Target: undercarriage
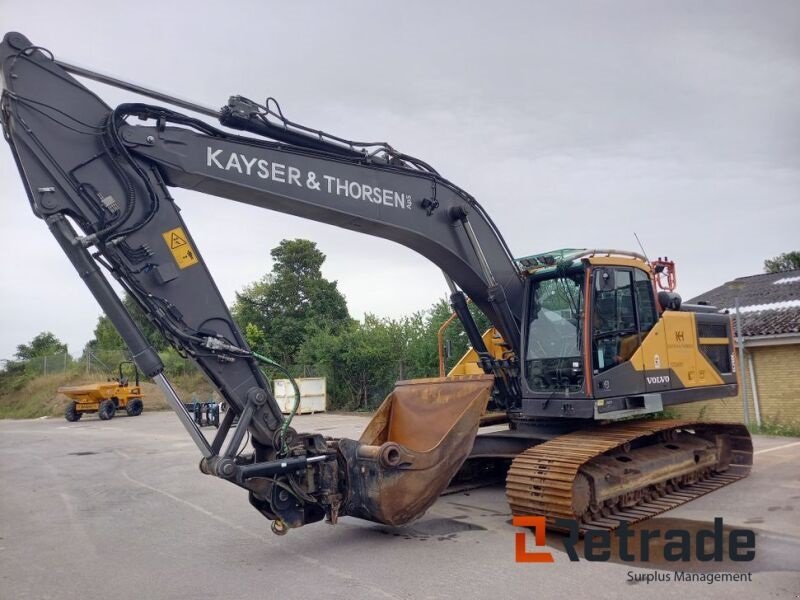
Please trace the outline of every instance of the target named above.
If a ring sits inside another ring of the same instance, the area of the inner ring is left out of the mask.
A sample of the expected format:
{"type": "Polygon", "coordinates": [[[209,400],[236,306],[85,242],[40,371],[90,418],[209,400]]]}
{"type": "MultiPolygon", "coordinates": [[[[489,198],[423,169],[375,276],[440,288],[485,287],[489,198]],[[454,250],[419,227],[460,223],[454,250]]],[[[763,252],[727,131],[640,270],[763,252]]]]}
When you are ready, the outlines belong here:
{"type": "Polygon", "coordinates": [[[633,523],[656,515],[747,476],[752,466],[752,440],[744,425],[673,420],[645,420],[623,422],[570,433],[525,450],[513,460],[506,479],[506,495],[514,515],[543,515],[551,526],[557,527],[556,518],[580,521],[581,530],[592,528],[614,529],[624,522],[633,523]]]}

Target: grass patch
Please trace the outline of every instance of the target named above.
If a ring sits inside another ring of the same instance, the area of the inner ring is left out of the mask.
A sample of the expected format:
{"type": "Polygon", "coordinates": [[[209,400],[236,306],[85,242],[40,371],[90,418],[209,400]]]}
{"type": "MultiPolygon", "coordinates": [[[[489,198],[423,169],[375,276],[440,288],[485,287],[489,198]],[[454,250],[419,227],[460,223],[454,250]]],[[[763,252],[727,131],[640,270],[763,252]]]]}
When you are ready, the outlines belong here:
{"type": "Polygon", "coordinates": [[[793,423],[786,424],[782,423],[772,422],[764,420],[760,426],[752,424],[747,429],[753,434],[777,436],[796,437],[800,437],[800,425],[793,423]]]}
{"type": "Polygon", "coordinates": [[[629,419],[646,420],[672,420],[680,418],[680,415],[672,408],[668,407],[659,412],[651,413],[644,415],[635,415],[629,419]]]}
{"type": "MultiPolygon", "coordinates": [[[[105,380],[101,377],[78,372],[34,377],[26,380],[22,380],[10,390],[0,394],[0,419],[18,419],[48,417],[62,417],[69,401],[67,397],[57,392],[58,387],[69,385],[78,385],[105,380]]],[[[183,402],[189,402],[194,391],[202,401],[208,399],[214,388],[199,374],[190,374],[176,377],[170,380],[183,402]]],[[[146,411],[163,410],[169,409],[169,405],[160,389],[152,382],[143,379],[141,383],[144,396],[144,406],[146,411]]]]}
{"type": "Polygon", "coordinates": [[[56,389],[62,385],[76,385],[87,383],[92,380],[76,374],[72,375],[55,374],[44,376],[34,377],[23,382],[17,388],[0,396],[0,418],[33,418],[63,414],[67,402],[65,397],[57,394],[56,389]]]}

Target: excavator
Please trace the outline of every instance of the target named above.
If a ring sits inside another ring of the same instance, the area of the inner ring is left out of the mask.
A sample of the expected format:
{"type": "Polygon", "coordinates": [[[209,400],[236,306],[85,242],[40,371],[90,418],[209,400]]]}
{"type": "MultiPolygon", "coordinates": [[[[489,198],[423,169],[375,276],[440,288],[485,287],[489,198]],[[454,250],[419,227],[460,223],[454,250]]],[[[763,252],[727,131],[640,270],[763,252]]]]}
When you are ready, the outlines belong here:
{"type": "Polygon", "coordinates": [[[43,220],[89,290],[124,339],[138,368],[159,386],[201,454],[200,471],[247,489],[250,503],[269,520],[276,535],[321,520],[334,524],[344,515],[398,527],[422,516],[447,489],[501,469],[512,514],[544,516],[551,525],[573,518],[583,531],[640,521],[747,476],[752,465],[752,442],[743,425],[658,418],[669,406],[736,395],[737,383],[730,318],[712,307],[686,304],[670,289],[659,289],[659,280],[674,276],[672,264],[617,250],[565,250],[515,259],[495,223],[478,201],[425,162],[384,143],[356,142],[290,121],[272,97],[261,103],[236,95],[217,110],[57,59],[51,52],[14,32],[4,35],[0,51],[2,126],[34,214],[43,220]],[[357,440],[296,431],[282,414],[260,367],[266,359],[251,350],[234,321],[169,190],[188,189],[386,239],[420,253],[443,271],[452,305],[472,348],[448,376],[398,382],[357,440]],[[170,383],[161,361],[110,284],[111,278],[137,302],[149,320],[182,355],[194,361],[230,408],[210,442],[199,430],[170,383]],[[77,78],[101,82],[158,102],[108,105],[77,78]],[[488,317],[493,329],[481,334],[467,304],[469,300],[488,317]],[[239,453],[246,432],[251,434],[253,453],[239,453]]]}

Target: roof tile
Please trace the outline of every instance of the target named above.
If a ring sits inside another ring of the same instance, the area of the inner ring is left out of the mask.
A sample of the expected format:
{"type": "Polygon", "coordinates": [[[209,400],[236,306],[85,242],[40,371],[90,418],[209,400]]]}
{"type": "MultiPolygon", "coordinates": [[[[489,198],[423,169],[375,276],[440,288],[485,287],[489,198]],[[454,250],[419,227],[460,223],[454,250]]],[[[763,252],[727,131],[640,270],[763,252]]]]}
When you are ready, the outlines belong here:
{"type": "Polygon", "coordinates": [[[776,273],[762,274],[738,278],[691,299],[691,303],[703,302],[718,307],[722,310],[726,309],[733,313],[738,295],[741,312],[741,317],[744,337],[800,333],[800,269],[776,273]]]}

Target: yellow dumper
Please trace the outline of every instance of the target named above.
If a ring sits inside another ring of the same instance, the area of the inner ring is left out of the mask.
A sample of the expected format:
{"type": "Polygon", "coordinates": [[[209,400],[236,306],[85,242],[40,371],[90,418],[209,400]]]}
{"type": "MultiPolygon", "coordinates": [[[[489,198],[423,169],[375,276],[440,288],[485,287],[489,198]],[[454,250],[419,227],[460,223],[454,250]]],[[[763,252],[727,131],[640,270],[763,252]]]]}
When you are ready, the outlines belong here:
{"type": "Polygon", "coordinates": [[[131,362],[124,361],[119,364],[118,377],[105,382],[93,383],[75,386],[67,386],[59,387],[57,391],[65,395],[72,400],[67,407],[65,413],[66,420],[72,422],[78,421],[86,413],[98,413],[100,420],[108,420],[114,417],[117,410],[124,409],[129,416],[139,416],[143,410],[143,395],[140,385],[138,368],[131,362]],[[135,374],[135,384],[131,385],[128,378],[123,375],[123,367],[126,363],[133,365],[135,374]]]}

